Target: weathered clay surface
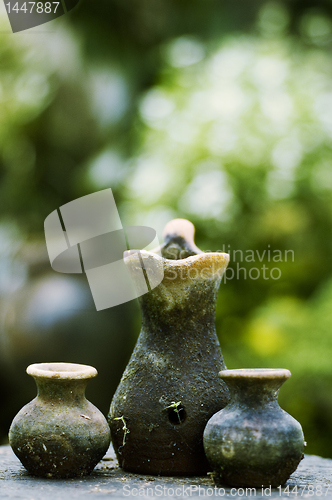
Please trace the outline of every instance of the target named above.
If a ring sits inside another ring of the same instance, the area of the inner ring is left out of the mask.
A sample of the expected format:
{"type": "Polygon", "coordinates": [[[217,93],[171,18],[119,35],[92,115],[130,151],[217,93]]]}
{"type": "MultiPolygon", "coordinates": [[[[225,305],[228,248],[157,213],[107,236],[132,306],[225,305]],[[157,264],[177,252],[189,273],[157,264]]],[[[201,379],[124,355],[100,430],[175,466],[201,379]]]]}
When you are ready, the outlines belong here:
{"type": "Polygon", "coordinates": [[[204,432],[204,448],[209,461],[214,470],[217,482],[234,486],[276,486],[284,484],[292,472],[294,472],[303,456],[304,446],[304,438],[301,426],[296,420],[278,406],[277,395],[280,387],[290,375],[289,370],[277,369],[244,369],[242,370],[227,370],[220,373],[220,377],[225,381],[230,390],[231,400],[229,404],[210,419],[204,432]]]}
{"type": "Polygon", "coordinates": [[[139,281],[140,266],[143,261],[148,277],[153,280],[153,269],[163,268],[164,278],[160,285],[140,297],[142,316],[142,328],[137,344],[111,404],[109,419],[113,442],[121,467],[128,471],[167,475],[188,475],[204,473],[209,469],[204,453],[202,439],[204,427],[209,418],[228,402],[228,390],[217,375],[225,367],[214,325],[215,303],[222,275],[228,263],[229,255],[221,253],[202,253],[190,239],[191,224],[185,220],[185,230],[181,232],[178,227],[171,226],[171,235],[165,236],[165,244],[160,248],[162,255],[169,255],[171,248],[173,256],[186,256],[178,260],[161,257],[157,253],[141,251],[141,255],[130,255],[126,260],[134,281],[139,281]]]}
{"type": "Polygon", "coordinates": [[[59,478],[82,476],[90,473],[107,451],[110,441],[110,432],[105,418],[100,411],[84,397],[85,388],[89,379],[97,374],[94,368],[82,365],[62,363],[30,365],[26,371],[35,378],[38,389],[38,396],[19,411],[13,421],[9,433],[9,440],[14,452],[31,475],[59,478]]]}

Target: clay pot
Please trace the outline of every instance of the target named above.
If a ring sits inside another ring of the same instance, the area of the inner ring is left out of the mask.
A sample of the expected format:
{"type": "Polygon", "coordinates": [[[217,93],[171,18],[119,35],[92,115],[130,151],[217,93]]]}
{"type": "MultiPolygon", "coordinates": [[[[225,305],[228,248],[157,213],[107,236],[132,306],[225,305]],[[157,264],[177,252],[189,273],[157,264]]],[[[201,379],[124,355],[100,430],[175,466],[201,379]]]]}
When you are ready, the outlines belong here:
{"type": "Polygon", "coordinates": [[[216,482],[233,486],[246,486],[259,487],[271,485],[275,487],[283,484],[296,469],[303,456],[304,446],[304,438],[301,425],[278,405],[277,398],[279,388],[292,375],[287,369],[238,369],[221,371],[219,375],[229,388],[231,397],[229,404],[210,419],[204,431],[204,447],[206,455],[215,473],[216,482]]]}
{"type": "Polygon", "coordinates": [[[188,221],[174,220],[165,228],[164,243],[160,249],[163,257],[153,252],[141,251],[140,255],[130,255],[125,259],[135,284],[140,280],[142,262],[153,283],[153,270],[158,274],[161,269],[165,275],[162,282],[139,299],[142,313],[142,326],[139,338],[131,358],[112,401],[108,419],[110,425],[113,443],[120,465],[124,470],[149,474],[174,475],[193,475],[206,473],[209,467],[204,454],[202,438],[204,428],[209,418],[217,411],[225,406],[228,400],[228,392],[224,383],[215,374],[225,367],[215,329],[214,317],[216,300],[222,275],[228,263],[229,255],[222,253],[202,253],[193,242],[193,225],[188,221]],[[165,254],[173,258],[164,258],[165,254]]]}
{"type": "Polygon", "coordinates": [[[96,369],[90,366],[67,363],[46,363],[30,365],[27,369],[27,373],[35,378],[38,390],[38,394],[35,399],[21,409],[14,419],[9,431],[9,442],[14,452],[31,475],[44,477],[67,478],[89,474],[107,451],[110,441],[110,431],[106,420],[100,411],[85,398],[85,388],[89,379],[97,375],[96,369]]]}

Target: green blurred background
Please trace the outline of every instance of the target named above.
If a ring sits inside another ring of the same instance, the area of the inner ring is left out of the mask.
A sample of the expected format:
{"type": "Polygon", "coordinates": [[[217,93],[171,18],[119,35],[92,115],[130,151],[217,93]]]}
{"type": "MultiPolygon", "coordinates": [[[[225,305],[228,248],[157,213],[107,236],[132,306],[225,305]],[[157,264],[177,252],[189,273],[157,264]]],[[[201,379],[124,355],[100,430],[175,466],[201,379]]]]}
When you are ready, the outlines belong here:
{"type": "Polygon", "coordinates": [[[139,307],[134,303],[121,306],[96,314],[85,281],[52,272],[44,249],[43,222],[47,215],[61,205],[92,192],[111,187],[124,225],[151,225],[160,235],[166,222],[175,217],[189,218],[196,226],[196,244],[204,250],[230,252],[231,262],[220,290],[216,314],[217,331],[227,367],[286,367],[293,375],[281,390],[279,404],[303,424],[308,453],[332,458],[332,235],[332,3],[328,0],[257,1],[185,0],[85,0],[68,15],[25,33],[10,34],[4,10],[0,19],[0,318],[0,438],[4,443],[11,418],[36,392],[33,384],[24,373],[26,365],[33,361],[64,360],[95,364],[101,377],[92,382],[90,397],[105,413],[139,332],[139,307]],[[52,297],[56,280],[71,295],[71,285],[79,305],[74,319],[53,306],[53,324],[42,297],[52,297]]]}

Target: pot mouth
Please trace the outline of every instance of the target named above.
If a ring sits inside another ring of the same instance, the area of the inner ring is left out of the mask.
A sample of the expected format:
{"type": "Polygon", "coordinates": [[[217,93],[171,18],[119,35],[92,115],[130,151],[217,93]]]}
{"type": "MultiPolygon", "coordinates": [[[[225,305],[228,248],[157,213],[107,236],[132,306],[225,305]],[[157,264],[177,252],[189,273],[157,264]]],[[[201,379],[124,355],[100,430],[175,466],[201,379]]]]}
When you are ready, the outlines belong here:
{"type": "Polygon", "coordinates": [[[287,369],[279,368],[243,368],[241,369],[236,369],[224,370],[219,372],[219,377],[223,379],[277,379],[282,379],[286,380],[291,376],[291,372],[287,369]]]}
{"type": "Polygon", "coordinates": [[[98,373],[96,369],[92,366],[73,363],[55,362],[50,363],[40,363],[29,365],[26,370],[28,374],[34,377],[62,380],[78,380],[89,379],[95,377],[98,373]]]}

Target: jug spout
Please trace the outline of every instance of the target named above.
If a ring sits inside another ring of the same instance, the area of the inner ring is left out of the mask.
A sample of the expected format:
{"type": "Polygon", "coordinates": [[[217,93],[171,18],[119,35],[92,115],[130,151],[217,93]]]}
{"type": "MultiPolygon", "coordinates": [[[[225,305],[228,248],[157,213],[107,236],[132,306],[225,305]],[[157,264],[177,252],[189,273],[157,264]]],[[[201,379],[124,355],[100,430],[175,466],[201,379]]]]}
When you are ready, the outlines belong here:
{"type": "Polygon", "coordinates": [[[221,252],[213,252],[205,253],[196,246],[194,240],[195,229],[192,223],[185,219],[174,219],[166,225],[163,234],[163,243],[152,251],[136,250],[126,252],[125,261],[131,276],[139,297],[143,296],[146,292],[155,290],[156,295],[164,294],[165,298],[171,294],[173,299],[179,304],[187,301],[192,289],[204,294],[208,293],[210,300],[214,299],[213,295],[218,291],[222,276],[226,269],[229,262],[229,255],[221,252]]]}
{"type": "Polygon", "coordinates": [[[164,309],[168,311],[174,308],[191,310],[197,308],[202,313],[204,303],[211,312],[211,306],[215,301],[223,274],[229,262],[229,255],[225,253],[202,253],[178,260],[166,259],[146,250],[126,256],[125,260],[141,303],[156,301],[160,315],[164,309]],[[144,281],[142,277],[142,268],[144,272],[144,281]]]}

